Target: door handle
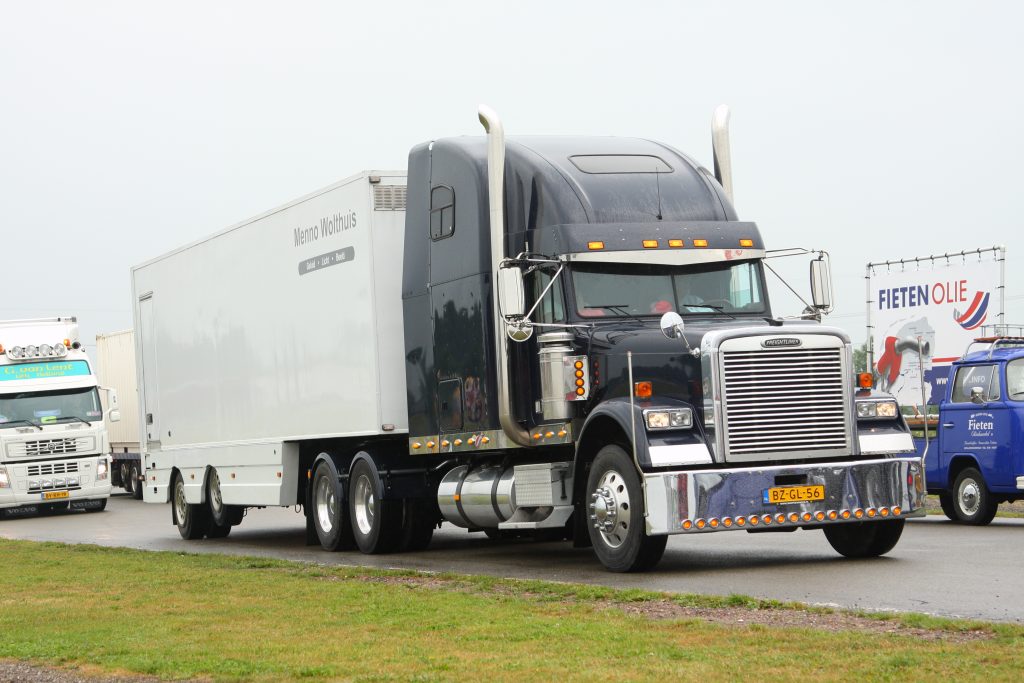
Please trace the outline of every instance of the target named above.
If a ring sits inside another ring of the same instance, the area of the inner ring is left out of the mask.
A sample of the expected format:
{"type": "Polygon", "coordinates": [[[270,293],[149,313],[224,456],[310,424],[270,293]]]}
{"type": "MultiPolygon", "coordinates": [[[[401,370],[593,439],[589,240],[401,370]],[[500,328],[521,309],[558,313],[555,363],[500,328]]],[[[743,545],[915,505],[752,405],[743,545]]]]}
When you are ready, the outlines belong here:
{"type": "Polygon", "coordinates": [[[955,426],[954,423],[950,423],[946,422],[948,423],[944,423],[941,425],[945,428],[951,428],[955,426]]]}

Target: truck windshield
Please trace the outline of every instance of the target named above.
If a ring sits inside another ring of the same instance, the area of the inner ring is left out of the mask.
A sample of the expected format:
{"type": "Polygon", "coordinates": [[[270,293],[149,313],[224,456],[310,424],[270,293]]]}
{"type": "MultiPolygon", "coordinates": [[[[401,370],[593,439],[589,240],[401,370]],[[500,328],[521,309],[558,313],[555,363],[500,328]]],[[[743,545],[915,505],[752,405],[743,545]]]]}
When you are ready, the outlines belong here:
{"type": "Polygon", "coordinates": [[[38,426],[77,419],[92,422],[102,418],[102,409],[97,389],[93,387],[86,388],[0,394],[0,429],[8,427],[21,426],[30,423],[38,426]]]}
{"type": "Polygon", "coordinates": [[[761,265],[759,261],[746,261],[685,266],[661,266],[637,264],[588,264],[574,266],[572,276],[577,312],[582,318],[613,317],[659,316],[666,312],[675,311],[683,315],[705,315],[762,314],[768,311],[763,293],[761,265]]]}

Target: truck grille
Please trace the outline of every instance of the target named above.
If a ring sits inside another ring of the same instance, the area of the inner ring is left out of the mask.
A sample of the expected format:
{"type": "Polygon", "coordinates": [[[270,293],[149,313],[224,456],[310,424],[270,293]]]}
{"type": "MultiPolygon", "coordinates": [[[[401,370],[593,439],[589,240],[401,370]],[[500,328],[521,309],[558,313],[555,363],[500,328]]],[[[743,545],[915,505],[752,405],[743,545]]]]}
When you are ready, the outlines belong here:
{"type": "Polygon", "coordinates": [[[93,437],[82,437],[80,438],[64,438],[10,443],[7,448],[9,458],[34,458],[47,457],[93,450],[93,437]]]}
{"type": "Polygon", "coordinates": [[[802,349],[768,349],[724,351],[722,355],[727,455],[738,456],[779,452],[808,451],[816,455],[825,455],[821,452],[847,448],[847,423],[849,404],[844,387],[842,348],[806,348],[802,349]]]}
{"type": "Polygon", "coordinates": [[[67,463],[45,463],[28,465],[28,477],[38,476],[59,474],[76,473],[80,470],[77,462],[69,462],[67,463]]]}

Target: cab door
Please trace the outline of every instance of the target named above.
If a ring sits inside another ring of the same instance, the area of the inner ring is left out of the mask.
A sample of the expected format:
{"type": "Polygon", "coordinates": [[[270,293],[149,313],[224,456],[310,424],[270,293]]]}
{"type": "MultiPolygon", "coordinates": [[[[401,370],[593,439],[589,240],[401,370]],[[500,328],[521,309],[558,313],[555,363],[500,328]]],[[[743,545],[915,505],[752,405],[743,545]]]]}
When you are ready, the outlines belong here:
{"type": "Polygon", "coordinates": [[[1007,408],[999,364],[995,362],[961,366],[957,369],[948,403],[942,406],[940,425],[941,435],[941,471],[946,472],[954,459],[965,456],[976,462],[989,488],[1006,486],[1011,483],[1010,416],[1007,408]],[[981,388],[981,399],[978,403],[972,397],[972,391],[981,388]]]}

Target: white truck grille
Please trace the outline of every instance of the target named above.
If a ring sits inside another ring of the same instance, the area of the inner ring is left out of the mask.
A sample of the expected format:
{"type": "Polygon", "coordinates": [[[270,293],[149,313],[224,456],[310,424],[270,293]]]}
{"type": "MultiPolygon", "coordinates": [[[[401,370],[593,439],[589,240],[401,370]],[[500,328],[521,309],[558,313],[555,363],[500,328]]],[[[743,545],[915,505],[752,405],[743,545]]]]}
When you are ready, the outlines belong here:
{"type": "Polygon", "coordinates": [[[749,460],[751,455],[801,451],[813,457],[821,452],[847,448],[849,399],[846,394],[842,347],[824,348],[765,349],[722,351],[724,408],[726,413],[725,432],[727,456],[741,456],[749,460]]]}
{"type": "Polygon", "coordinates": [[[75,473],[79,472],[79,466],[77,462],[70,462],[66,463],[43,463],[28,465],[28,477],[60,474],[75,473]]]}
{"type": "Polygon", "coordinates": [[[63,438],[29,441],[9,443],[7,447],[8,455],[11,458],[34,458],[47,457],[93,450],[94,442],[92,437],[82,437],[78,438],[63,438]]]}

